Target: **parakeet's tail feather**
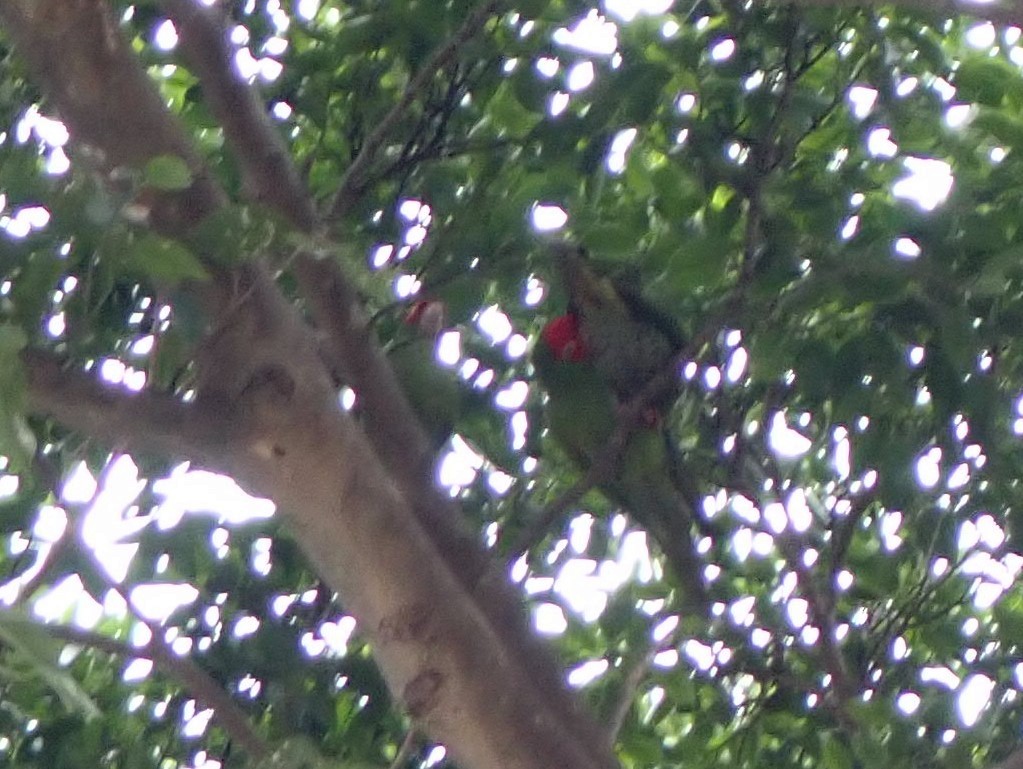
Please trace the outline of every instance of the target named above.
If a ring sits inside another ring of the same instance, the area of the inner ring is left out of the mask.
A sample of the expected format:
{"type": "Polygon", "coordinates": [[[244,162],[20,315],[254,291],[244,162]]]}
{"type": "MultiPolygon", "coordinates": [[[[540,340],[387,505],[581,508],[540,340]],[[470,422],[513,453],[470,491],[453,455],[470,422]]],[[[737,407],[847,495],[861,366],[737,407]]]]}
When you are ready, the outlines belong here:
{"type": "Polygon", "coordinates": [[[721,534],[712,523],[700,514],[702,503],[702,496],[693,479],[693,475],[687,469],[682,455],[670,434],[665,429],[664,434],[666,449],[666,464],[670,479],[678,494],[692,512],[692,522],[696,528],[703,536],[716,537],[721,534]]]}
{"type": "Polygon", "coordinates": [[[685,602],[700,612],[706,611],[710,603],[703,577],[703,565],[698,557],[691,529],[694,513],[690,506],[662,476],[625,483],[615,482],[602,487],[606,494],[635,518],[647,531],[663,555],[669,573],[683,590],[685,602]]]}
{"type": "Polygon", "coordinates": [[[682,510],[674,510],[672,516],[675,520],[648,525],[649,530],[663,554],[668,568],[683,589],[685,602],[703,614],[710,607],[710,600],[703,577],[703,565],[697,554],[688,521],[681,516],[682,510]]]}

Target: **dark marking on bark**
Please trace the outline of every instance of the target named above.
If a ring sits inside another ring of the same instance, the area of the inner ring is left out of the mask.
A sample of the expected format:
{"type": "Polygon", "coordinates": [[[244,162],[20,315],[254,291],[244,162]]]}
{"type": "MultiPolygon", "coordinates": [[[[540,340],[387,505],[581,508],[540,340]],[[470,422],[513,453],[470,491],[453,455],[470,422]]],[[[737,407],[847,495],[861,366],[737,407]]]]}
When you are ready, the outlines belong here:
{"type": "Polygon", "coordinates": [[[439,699],[439,692],[443,685],[443,676],[436,669],[427,669],[411,680],[404,688],[403,699],[409,714],[415,719],[426,717],[436,705],[439,699]]]}
{"type": "Polygon", "coordinates": [[[422,641],[426,639],[429,627],[430,615],[428,608],[422,605],[411,605],[382,620],[379,628],[381,636],[389,641],[402,642],[422,641]]]}

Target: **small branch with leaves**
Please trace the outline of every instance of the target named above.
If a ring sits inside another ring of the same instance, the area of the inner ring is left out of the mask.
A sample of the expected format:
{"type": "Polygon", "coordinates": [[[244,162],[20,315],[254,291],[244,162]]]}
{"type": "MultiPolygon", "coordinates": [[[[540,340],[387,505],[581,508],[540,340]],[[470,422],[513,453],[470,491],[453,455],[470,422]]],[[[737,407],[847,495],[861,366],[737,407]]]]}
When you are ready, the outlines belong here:
{"type": "Polygon", "coordinates": [[[502,0],[488,0],[474,10],[455,34],[432,54],[409,82],[400,98],[366,138],[357,157],[347,170],[339,188],[328,208],[328,219],[335,222],[341,220],[361,191],[370,171],[378,160],[379,153],[396,125],[404,118],[412,104],[425,92],[436,73],[441,71],[456,59],[460,48],[477,35],[492,17],[502,9],[502,0]]]}

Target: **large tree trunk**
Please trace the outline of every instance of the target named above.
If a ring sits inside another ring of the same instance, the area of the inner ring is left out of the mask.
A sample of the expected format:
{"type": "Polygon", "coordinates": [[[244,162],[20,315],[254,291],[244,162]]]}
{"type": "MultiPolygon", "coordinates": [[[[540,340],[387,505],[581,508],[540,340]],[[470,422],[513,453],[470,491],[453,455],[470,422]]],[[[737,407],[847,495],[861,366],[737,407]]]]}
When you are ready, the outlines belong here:
{"type": "MultiPolygon", "coordinates": [[[[596,727],[565,688],[548,651],[531,638],[514,592],[488,579],[487,558],[459,520],[459,511],[431,487],[427,445],[368,330],[353,290],[335,263],[305,253],[297,262],[296,275],[321,329],[315,334],[273,284],[258,255],[240,268],[217,267],[215,255],[202,254],[214,278],[191,286],[209,310],[209,334],[199,347],[200,385],[197,400],[186,404],[169,393],[130,394],[102,384],[75,364],[38,352],[25,353],[32,408],[84,433],[134,450],[187,458],[232,475],[251,490],[272,499],[310,561],[360,623],[392,691],[420,727],[467,767],[558,768],[613,767],[616,763],[596,727]],[[338,408],[330,371],[343,368],[367,395],[367,421],[360,425],[338,408]]],[[[181,192],[144,191],[153,228],[187,243],[196,225],[226,202],[226,196],[204,167],[183,127],[167,110],[101,0],[11,0],[0,5],[0,18],[50,104],[69,128],[80,159],[99,175],[120,167],[140,168],[155,155],[176,155],[192,169],[194,184],[181,192]]],[[[235,115],[225,132],[255,194],[303,230],[324,232],[255,96],[228,69],[229,54],[214,18],[184,0],[168,2],[215,113],[235,115]]]]}

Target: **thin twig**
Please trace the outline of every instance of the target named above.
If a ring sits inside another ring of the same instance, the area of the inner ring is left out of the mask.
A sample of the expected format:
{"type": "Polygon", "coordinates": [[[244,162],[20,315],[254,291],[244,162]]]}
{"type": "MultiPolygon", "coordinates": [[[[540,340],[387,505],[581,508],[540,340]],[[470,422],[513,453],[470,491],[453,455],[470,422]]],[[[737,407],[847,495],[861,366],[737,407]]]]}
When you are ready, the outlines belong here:
{"type": "MultiPolygon", "coordinates": [[[[857,721],[848,710],[847,705],[856,696],[856,689],[836,640],[835,605],[835,596],[832,582],[825,586],[819,585],[811,568],[805,565],[800,547],[802,542],[793,535],[772,533],[783,557],[795,574],[803,597],[807,604],[812,625],[818,629],[820,640],[816,647],[823,670],[830,674],[833,684],[831,690],[835,696],[832,711],[843,729],[851,735],[858,729],[857,721]]],[[[764,456],[765,461],[773,464],[771,458],[764,456]]],[[[778,475],[775,468],[774,477],[778,475]]]]}
{"type": "Polygon", "coordinates": [[[341,219],[356,198],[365,180],[365,176],[377,158],[378,152],[393,129],[400,121],[419,94],[424,91],[435,74],[455,59],[460,48],[476,35],[503,4],[503,0],[488,0],[471,13],[457,32],[431,55],[409,83],[400,98],[366,138],[358,155],[346,172],[340,186],[329,207],[329,218],[334,221],[341,219]]]}
{"type": "Polygon", "coordinates": [[[157,634],[153,634],[151,643],[145,646],[137,647],[100,633],[66,625],[46,624],[40,626],[51,637],[74,644],[96,649],[125,658],[148,659],[168,677],[180,683],[196,697],[198,701],[214,710],[217,721],[232,738],[238,742],[253,759],[260,759],[270,755],[269,747],[251,727],[245,714],[240,711],[234,701],[200,668],[189,658],[175,654],[157,634]]]}
{"type": "Polygon", "coordinates": [[[655,658],[663,649],[673,646],[680,632],[681,621],[658,643],[652,637],[646,648],[634,657],[631,664],[626,668],[616,701],[604,720],[609,749],[613,747],[635,700],[636,695],[655,658]]]}
{"type": "MultiPolygon", "coordinates": [[[[96,486],[89,501],[80,506],[72,520],[75,543],[87,557],[89,567],[94,575],[106,583],[107,588],[122,598],[135,620],[149,629],[151,640],[147,647],[137,649],[124,645],[123,649],[112,652],[137,657],[142,656],[139,652],[146,652],[156,666],[183,686],[203,705],[212,709],[217,722],[254,760],[269,756],[269,748],[252,727],[246,714],[242,712],[226,691],[190,658],[175,653],[166,642],[161,628],[142,616],[130,598],[117,583],[111,579],[94,549],[84,541],[83,530],[85,519],[107,487],[117,456],[111,455],[97,479],[96,486]]],[[[111,652],[109,641],[99,647],[111,652]]],[[[97,641],[98,634],[92,634],[89,639],[97,641]]],[[[51,626],[45,626],[48,632],[51,626]]]]}
{"type": "Polygon", "coordinates": [[[406,734],[393,761],[391,762],[390,769],[401,769],[408,760],[412,753],[419,735],[415,729],[410,728],[406,734]]]}
{"type": "MultiPolygon", "coordinates": [[[[836,643],[834,609],[835,600],[833,590],[819,585],[815,579],[813,571],[805,565],[797,540],[783,535],[776,538],[782,552],[796,575],[804,597],[808,605],[812,622],[820,631],[820,652],[826,671],[831,674],[834,684],[834,690],[840,703],[845,704],[855,696],[855,690],[846,665],[836,643]]],[[[855,724],[855,719],[849,716],[844,725],[849,726],[855,724]]]]}

